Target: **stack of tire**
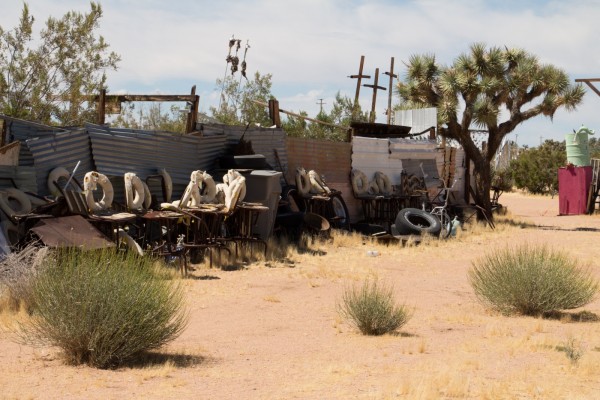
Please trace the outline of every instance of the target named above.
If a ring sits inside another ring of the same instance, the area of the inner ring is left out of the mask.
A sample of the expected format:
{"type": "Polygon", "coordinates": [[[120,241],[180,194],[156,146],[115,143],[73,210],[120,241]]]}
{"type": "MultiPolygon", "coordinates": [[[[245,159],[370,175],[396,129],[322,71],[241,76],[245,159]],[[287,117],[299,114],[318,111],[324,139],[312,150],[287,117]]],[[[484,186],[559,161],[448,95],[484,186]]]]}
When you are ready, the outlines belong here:
{"type": "Polygon", "coordinates": [[[437,217],[424,210],[413,208],[404,208],[398,212],[395,221],[395,229],[398,235],[416,235],[427,234],[435,236],[439,236],[442,228],[441,223],[437,217]]]}

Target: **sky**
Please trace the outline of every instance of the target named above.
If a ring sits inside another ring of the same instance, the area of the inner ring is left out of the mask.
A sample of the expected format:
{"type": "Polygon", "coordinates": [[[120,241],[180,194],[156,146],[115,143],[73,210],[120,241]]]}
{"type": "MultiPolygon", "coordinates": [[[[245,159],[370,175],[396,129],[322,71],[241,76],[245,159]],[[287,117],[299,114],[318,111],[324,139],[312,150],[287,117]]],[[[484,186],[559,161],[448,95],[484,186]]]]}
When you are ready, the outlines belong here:
{"type": "MultiPolygon", "coordinates": [[[[392,56],[395,64],[394,71],[402,80],[406,72],[405,62],[414,54],[434,54],[441,64],[449,65],[474,42],[483,42],[490,46],[520,47],[537,56],[542,63],[548,63],[564,70],[573,81],[578,78],[600,78],[600,42],[597,28],[600,17],[600,0],[527,1],[441,0],[394,1],[390,0],[209,0],[100,0],[104,14],[98,32],[122,58],[117,71],[107,71],[109,94],[189,94],[192,86],[196,84],[200,100],[200,111],[208,113],[209,107],[218,105],[220,92],[215,80],[223,79],[227,71],[228,42],[232,36],[242,40],[241,59],[246,43],[250,46],[246,57],[248,74],[272,74],[272,94],[277,98],[282,109],[316,115],[321,107],[328,113],[338,92],[354,99],[357,81],[348,77],[358,72],[361,55],[365,57],[363,73],[373,77],[362,82],[372,85],[376,67],[380,70],[379,85],[388,87],[390,78],[382,73],[389,70],[392,56]]],[[[553,119],[538,117],[520,125],[509,137],[520,145],[537,146],[545,139],[564,140],[564,135],[584,124],[600,133],[600,96],[588,89],[582,104],[572,113],[560,108],[553,119]]],[[[28,4],[38,30],[49,16],[58,17],[71,10],[89,12],[89,2],[73,0],[30,0],[28,4]]],[[[2,0],[0,26],[6,30],[16,26],[24,2],[17,0],[2,0]]],[[[377,122],[386,122],[388,91],[377,91],[377,122]]],[[[362,87],[360,101],[363,111],[371,108],[373,90],[362,87]]],[[[392,104],[397,103],[397,96],[393,95],[392,104]]]]}

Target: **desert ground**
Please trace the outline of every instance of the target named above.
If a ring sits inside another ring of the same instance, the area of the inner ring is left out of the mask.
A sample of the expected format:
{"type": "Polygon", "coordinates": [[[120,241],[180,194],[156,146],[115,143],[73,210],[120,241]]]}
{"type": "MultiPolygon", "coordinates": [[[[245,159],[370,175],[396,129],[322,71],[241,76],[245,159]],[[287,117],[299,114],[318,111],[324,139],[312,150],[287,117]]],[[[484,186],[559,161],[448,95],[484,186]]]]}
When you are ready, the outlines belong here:
{"type": "MultiPolygon", "coordinates": [[[[0,330],[0,399],[115,399],[119,398],[202,399],[539,399],[600,399],[600,322],[577,320],[576,315],[600,315],[600,297],[586,306],[553,319],[501,315],[485,309],[475,299],[466,274],[475,259],[496,248],[525,243],[542,243],[568,252],[590,267],[600,280],[600,216],[558,216],[558,199],[506,192],[499,201],[510,210],[505,218],[497,220],[497,230],[471,225],[447,241],[431,240],[416,246],[385,245],[362,240],[358,237],[336,236],[333,242],[314,243],[304,252],[292,251],[278,261],[262,260],[233,269],[199,267],[184,281],[191,322],[181,336],[142,363],[113,370],[99,370],[84,366],[65,365],[57,348],[34,348],[13,342],[9,329],[0,330]],[[345,288],[373,276],[394,285],[397,300],[412,309],[412,318],[395,334],[376,337],[364,336],[339,316],[335,308],[345,288]],[[562,350],[570,344],[583,354],[576,364],[562,350]],[[378,250],[379,256],[368,256],[368,250],[378,250]]],[[[0,326],[9,327],[15,316],[7,312],[0,314],[0,326]]]]}

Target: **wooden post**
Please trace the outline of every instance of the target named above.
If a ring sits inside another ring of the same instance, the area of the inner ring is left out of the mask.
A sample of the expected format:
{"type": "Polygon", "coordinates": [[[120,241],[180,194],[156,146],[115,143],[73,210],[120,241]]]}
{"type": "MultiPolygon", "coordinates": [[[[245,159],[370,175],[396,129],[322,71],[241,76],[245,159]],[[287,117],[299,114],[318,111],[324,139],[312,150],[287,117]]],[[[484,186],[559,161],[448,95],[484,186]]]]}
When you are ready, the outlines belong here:
{"type": "MultiPolygon", "coordinates": [[[[436,140],[436,134],[434,126],[429,129],[429,140],[436,140]]],[[[388,123],[389,125],[389,122],[388,123]]]]}
{"type": "MultiPolygon", "coordinates": [[[[194,109],[196,101],[192,101],[190,105],[189,102],[186,102],[186,107],[189,108],[186,125],[186,133],[190,133],[191,132],[195,129],[195,125],[194,120],[195,120],[194,113],[194,109]]],[[[196,85],[194,85],[191,90],[191,95],[195,97],[196,89],[196,85]]]]}
{"type": "Polygon", "coordinates": [[[389,76],[389,89],[388,98],[387,119],[387,124],[390,125],[391,123],[391,119],[392,111],[391,107],[393,88],[393,79],[398,77],[398,75],[394,73],[394,57],[391,58],[391,63],[390,70],[389,72],[385,72],[383,73],[389,76]]]}
{"type": "Polygon", "coordinates": [[[354,104],[353,105],[353,120],[355,115],[355,113],[358,109],[359,103],[359,97],[362,78],[370,79],[370,75],[363,75],[363,69],[365,56],[363,55],[361,58],[358,75],[354,75],[348,76],[353,79],[357,79],[357,84],[354,104]]]}
{"type": "Polygon", "coordinates": [[[101,89],[100,94],[98,101],[98,124],[101,125],[105,124],[106,99],[106,89],[101,89]]]}
{"type": "Polygon", "coordinates": [[[281,128],[280,113],[279,104],[277,100],[275,99],[270,99],[268,102],[269,116],[272,122],[277,128],[281,128]]]}
{"type": "Polygon", "coordinates": [[[374,124],[376,117],[375,111],[376,101],[377,89],[386,90],[386,88],[382,86],[378,86],[378,82],[379,68],[376,68],[375,72],[374,81],[374,85],[366,84],[362,86],[373,88],[372,106],[371,111],[370,118],[370,122],[374,124]]]}
{"type": "Polygon", "coordinates": [[[0,141],[0,147],[2,147],[4,146],[6,142],[7,128],[7,124],[6,120],[2,120],[2,127],[0,141]]]}

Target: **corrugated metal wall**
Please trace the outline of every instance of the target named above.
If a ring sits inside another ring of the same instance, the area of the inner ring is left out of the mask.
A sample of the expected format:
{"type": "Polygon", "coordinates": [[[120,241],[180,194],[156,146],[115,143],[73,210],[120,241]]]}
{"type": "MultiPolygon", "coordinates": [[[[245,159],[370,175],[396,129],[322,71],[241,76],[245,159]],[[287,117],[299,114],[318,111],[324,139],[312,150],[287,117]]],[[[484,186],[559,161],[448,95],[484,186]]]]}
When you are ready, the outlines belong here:
{"type": "Polygon", "coordinates": [[[313,169],[321,175],[324,175],[327,183],[330,187],[340,191],[349,211],[351,221],[355,222],[360,217],[360,203],[354,199],[350,182],[351,160],[351,144],[346,142],[333,142],[311,139],[288,137],[286,141],[289,166],[286,176],[290,184],[295,184],[295,178],[296,168],[300,167],[304,167],[307,171],[313,169]]]}
{"type": "Polygon", "coordinates": [[[31,166],[0,166],[0,189],[12,188],[13,186],[11,179],[13,180],[18,188],[23,191],[35,193],[37,192],[36,176],[35,168],[31,166]]]}
{"type": "Polygon", "coordinates": [[[195,170],[210,170],[214,168],[217,159],[221,156],[226,144],[226,137],[222,135],[208,135],[204,136],[184,135],[138,130],[115,129],[96,125],[85,125],[91,140],[93,157],[97,170],[109,176],[116,177],[117,185],[122,185],[118,179],[126,172],[133,172],[143,179],[150,175],[156,174],[159,168],[165,168],[172,178],[173,182],[173,198],[179,198],[189,182],[190,173],[195,170]]]}
{"type": "Polygon", "coordinates": [[[0,115],[0,119],[4,120],[7,127],[7,136],[5,139],[5,143],[10,143],[19,140],[22,144],[19,156],[19,165],[26,166],[34,166],[34,161],[33,156],[25,141],[29,139],[51,136],[61,132],[66,132],[66,129],[59,127],[54,127],[14,118],[1,114],[0,115]]]}
{"type": "Polygon", "coordinates": [[[33,155],[35,171],[36,171],[37,191],[38,195],[48,195],[50,194],[47,184],[47,179],[50,172],[57,167],[63,167],[72,172],[79,161],[80,163],[75,175],[79,182],[83,184],[83,178],[86,172],[95,169],[90,147],[89,138],[87,132],[83,129],[78,130],[68,131],[26,140],[27,146],[33,155]]]}
{"type": "Polygon", "coordinates": [[[283,170],[287,172],[288,166],[288,158],[286,146],[286,133],[280,128],[266,128],[253,126],[249,126],[247,130],[245,126],[233,126],[218,124],[199,124],[198,130],[206,136],[222,134],[226,137],[226,143],[227,151],[231,152],[243,136],[244,141],[250,141],[255,154],[260,154],[264,155],[268,164],[275,170],[280,171],[275,156],[274,149],[277,151],[283,170]]]}
{"type": "Polygon", "coordinates": [[[437,126],[437,108],[422,108],[424,109],[404,110],[398,110],[395,114],[395,124],[398,125],[411,127],[410,134],[419,133],[429,128],[437,126]]]}
{"type": "Polygon", "coordinates": [[[401,159],[397,158],[394,159],[390,157],[390,138],[375,138],[354,136],[352,139],[352,167],[365,173],[368,179],[372,180],[375,172],[379,171],[385,173],[390,179],[393,185],[399,185],[401,180],[401,175],[403,168],[401,159]]]}

